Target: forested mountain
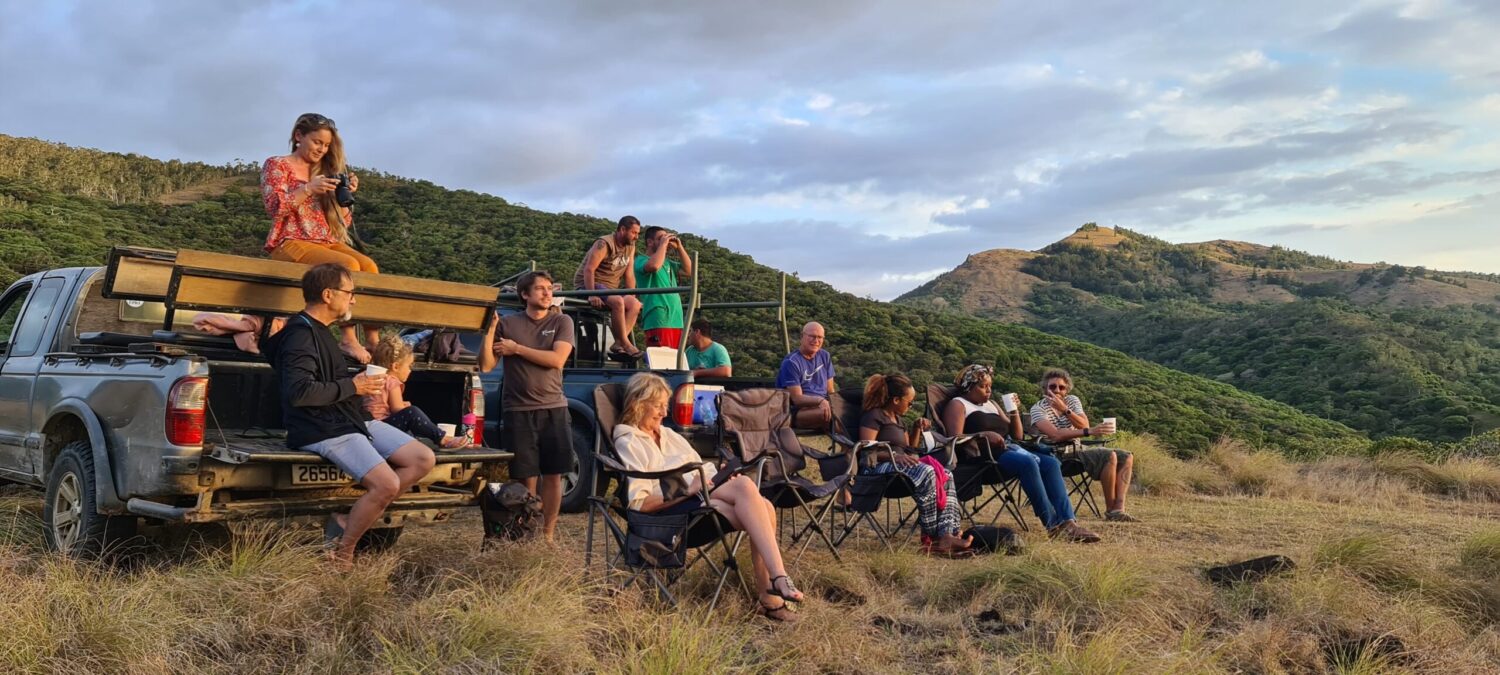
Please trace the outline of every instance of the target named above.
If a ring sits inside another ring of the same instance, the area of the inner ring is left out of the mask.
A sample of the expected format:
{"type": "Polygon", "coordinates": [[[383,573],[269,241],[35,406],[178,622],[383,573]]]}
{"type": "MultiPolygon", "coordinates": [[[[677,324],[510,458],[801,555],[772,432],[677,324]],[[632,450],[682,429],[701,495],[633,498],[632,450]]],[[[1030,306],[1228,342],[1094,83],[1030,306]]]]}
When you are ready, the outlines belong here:
{"type": "MultiPolygon", "coordinates": [[[[999,368],[998,391],[1021,391],[1028,402],[1036,397],[1035,381],[1047,366],[1064,366],[1077,374],[1079,391],[1096,414],[1116,416],[1127,429],[1151,431],[1184,453],[1201,450],[1223,435],[1300,454],[1361,449],[1368,441],[1352,429],[1214,381],[1176,371],[1109,350],[1022,327],[940,311],[875,302],[837,291],[824,283],[793,280],[788,289],[793,327],[813,318],[825,323],[842,385],[855,384],[871,372],[901,370],[921,382],[950,379],[957,369],[970,362],[991,363],[999,368]]],[[[67,148],[37,141],[0,136],[0,281],[56,266],[99,264],[109,247],[118,244],[197,248],[258,256],[269,224],[260,200],[255,167],[211,167],[67,148]]],[[[431,183],[364,171],[356,209],[359,231],[383,271],[485,284],[513,274],[532,260],[569,280],[591,239],[612,229],[611,220],[583,215],[541,212],[475,192],[446,190],[431,183]]],[[[774,299],[780,273],[688,232],[683,240],[701,255],[705,301],[774,299]]],[[[782,340],[768,313],[738,312],[711,315],[735,360],[737,375],[770,376],[782,355],[782,340]]]]}
{"type": "Polygon", "coordinates": [[[1215,379],[1349,425],[1377,437],[1400,435],[1444,441],[1500,427],[1500,280],[1493,275],[1435,271],[1398,265],[1349,263],[1281,248],[1229,241],[1176,245],[1130,231],[1086,225],[1065,239],[1037,252],[998,250],[972,255],[962,266],[899,298],[898,302],[1007,320],[1115,349],[1171,367],[1215,379]],[[1019,290],[997,295],[996,286],[1019,290]]]}

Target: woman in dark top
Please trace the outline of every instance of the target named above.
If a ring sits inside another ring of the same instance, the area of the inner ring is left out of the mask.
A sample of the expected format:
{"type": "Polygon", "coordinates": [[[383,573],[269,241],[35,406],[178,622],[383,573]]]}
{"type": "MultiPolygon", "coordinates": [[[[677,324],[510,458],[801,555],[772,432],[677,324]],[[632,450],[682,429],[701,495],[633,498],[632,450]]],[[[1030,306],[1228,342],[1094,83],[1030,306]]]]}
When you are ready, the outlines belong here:
{"type": "Polygon", "coordinates": [[[1100,537],[1077,524],[1067,488],[1061,473],[1061,463],[1054,455],[1033,453],[1012,442],[1024,435],[1019,400],[1015,401],[1017,412],[1008,415],[991,399],[993,372],[991,367],[975,364],[961,370],[955,381],[956,392],[943,411],[943,425],[950,434],[979,434],[986,438],[995,454],[997,463],[1005,475],[1017,478],[1035,513],[1052,536],[1087,543],[1098,542],[1100,537]]]}
{"type": "Polygon", "coordinates": [[[915,397],[915,390],[908,378],[898,374],[886,375],[876,374],[867,379],[863,399],[863,411],[858,432],[860,441],[877,441],[889,444],[890,450],[876,450],[871,453],[874,465],[861,467],[861,474],[887,474],[899,470],[912,480],[918,509],[918,521],[925,545],[930,552],[951,555],[969,550],[971,539],[958,536],[962,514],[951,477],[945,468],[933,460],[921,458],[910,449],[920,446],[922,433],[928,430],[930,423],[924,419],[917,420],[909,429],[902,425],[901,418],[909,409],[915,397]]]}

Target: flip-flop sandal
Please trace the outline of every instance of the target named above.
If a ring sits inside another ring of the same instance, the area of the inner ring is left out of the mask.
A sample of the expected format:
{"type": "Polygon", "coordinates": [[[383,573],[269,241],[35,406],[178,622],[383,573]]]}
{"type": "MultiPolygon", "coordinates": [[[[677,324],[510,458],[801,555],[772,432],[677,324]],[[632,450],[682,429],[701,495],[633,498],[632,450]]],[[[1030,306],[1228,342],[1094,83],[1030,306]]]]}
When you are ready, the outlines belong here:
{"type": "Polygon", "coordinates": [[[793,583],[787,575],[780,575],[770,579],[770,587],[765,593],[781,598],[785,601],[791,603],[800,602],[800,600],[790,596],[802,593],[793,583]],[[777,580],[785,579],[785,590],[777,586],[777,580]]]}
{"type": "Polygon", "coordinates": [[[773,607],[762,603],[759,604],[759,608],[757,614],[777,622],[784,623],[796,623],[799,619],[792,608],[791,603],[784,601],[781,605],[773,607]]]}

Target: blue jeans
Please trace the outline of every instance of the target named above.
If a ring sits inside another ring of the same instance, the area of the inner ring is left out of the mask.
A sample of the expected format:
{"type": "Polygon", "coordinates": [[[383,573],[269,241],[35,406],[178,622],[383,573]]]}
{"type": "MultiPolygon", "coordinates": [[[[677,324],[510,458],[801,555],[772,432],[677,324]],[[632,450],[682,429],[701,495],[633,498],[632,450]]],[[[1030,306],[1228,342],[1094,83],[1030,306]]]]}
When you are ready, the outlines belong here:
{"type": "Polygon", "coordinates": [[[1060,461],[1051,454],[1035,454],[1015,444],[1009,444],[1006,451],[998,455],[997,462],[1004,474],[1016,478],[1030,501],[1036,515],[1048,530],[1076,518],[1060,468],[1060,461]]]}

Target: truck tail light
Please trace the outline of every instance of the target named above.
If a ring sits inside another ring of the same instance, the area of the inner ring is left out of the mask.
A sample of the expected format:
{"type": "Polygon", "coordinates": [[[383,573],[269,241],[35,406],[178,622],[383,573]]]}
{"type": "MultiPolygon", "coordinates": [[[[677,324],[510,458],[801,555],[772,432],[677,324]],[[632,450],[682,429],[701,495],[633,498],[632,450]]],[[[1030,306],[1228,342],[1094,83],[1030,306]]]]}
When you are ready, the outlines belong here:
{"type": "Polygon", "coordinates": [[[186,377],[175,382],[169,392],[165,425],[167,440],[172,444],[182,446],[195,446],[202,445],[205,433],[205,416],[208,386],[208,377],[186,377]]]}
{"type": "Polygon", "coordinates": [[[473,416],[472,422],[466,418],[465,422],[470,424],[472,429],[472,440],[475,445],[484,445],[484,426],[485,418],[484,389],[476,387],[469,388],[469,416],[473,416]]]}
{"type": "Polygon", "coordinates": [[[687,383],[679,386],[676,390],[672,407],[671,418],[680,426],[690,426],[693,421],[695,387],[692,383],[687,383]]]}

